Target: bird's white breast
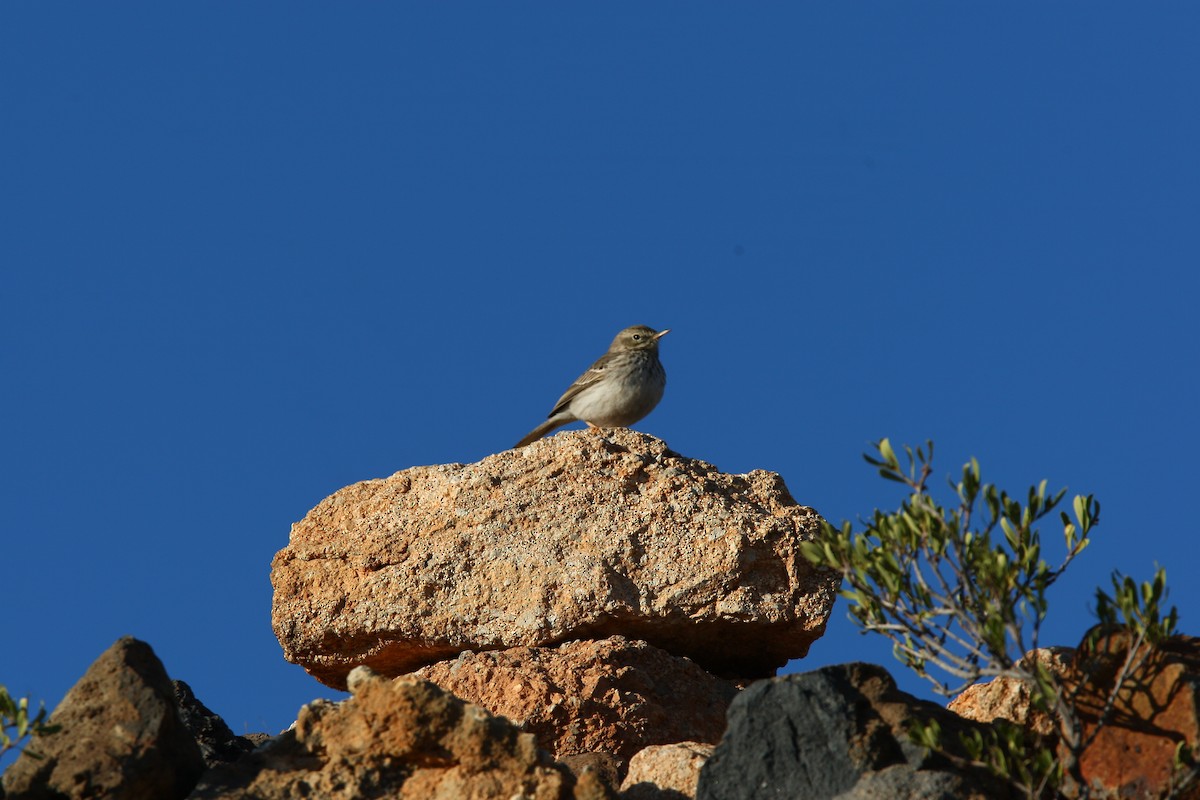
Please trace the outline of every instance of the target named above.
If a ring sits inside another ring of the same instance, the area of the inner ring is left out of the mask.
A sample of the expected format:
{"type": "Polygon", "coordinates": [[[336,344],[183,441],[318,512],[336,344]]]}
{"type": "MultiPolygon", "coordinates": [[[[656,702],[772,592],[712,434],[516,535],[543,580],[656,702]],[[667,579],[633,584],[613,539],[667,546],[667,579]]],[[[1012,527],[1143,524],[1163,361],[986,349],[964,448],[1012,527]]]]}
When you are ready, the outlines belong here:
{"type": "Polygon", "coordinates": [[[621,427],[631,425],[649,414],[663,397],[665,386],[665,372],[660,368],[632,375],[626,380],[615,380],[612,375],[581,392],[570,404],[570,410],[575,417],[600,427],[621,427]]]}

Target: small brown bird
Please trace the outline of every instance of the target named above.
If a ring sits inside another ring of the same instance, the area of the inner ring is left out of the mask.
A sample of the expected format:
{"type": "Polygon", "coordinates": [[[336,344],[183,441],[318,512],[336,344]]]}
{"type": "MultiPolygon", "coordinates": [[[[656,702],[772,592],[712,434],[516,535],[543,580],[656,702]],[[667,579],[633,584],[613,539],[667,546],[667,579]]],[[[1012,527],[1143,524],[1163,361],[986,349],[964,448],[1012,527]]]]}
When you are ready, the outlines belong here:
{"type": "Polygon", "coordinates": [[[559,400],[545,421],[516,444],[516,448],[522,447],[564,425],[580,419],[591,427],[626,427],[642,419],[654,409],[663,396],[666,380],[665,371],[658,357],[659,338],[669,333],[669,329],[658,331],[639,324],[620,331],[605,354],[574,382],[559,400]]]}

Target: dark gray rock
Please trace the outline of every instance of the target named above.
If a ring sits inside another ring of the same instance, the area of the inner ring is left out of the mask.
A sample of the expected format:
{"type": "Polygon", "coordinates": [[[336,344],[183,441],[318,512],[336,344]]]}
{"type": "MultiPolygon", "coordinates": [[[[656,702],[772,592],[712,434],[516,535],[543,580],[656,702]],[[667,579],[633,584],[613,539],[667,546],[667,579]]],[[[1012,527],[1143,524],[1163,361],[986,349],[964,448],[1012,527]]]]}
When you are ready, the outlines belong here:
{"type": "Polygon", "coordinates": [[[186,797],[205,768],[200,749],[180,719],[170,678],[148,644],[125,636],[103,653],[67,694],[49,718],[50,724],[62,726],[58,733],[37,739],[38,759],[24,753],[2,776],[7,800],[34,798],[105,798],[111,800],[186,797]]]}
{"type": "Polygon", "coordinates": [[[989,785],[986,777],[973,771],[958,771],[949,761],[909,742],[904,726],[916,715],[935,718],[950,735],[971,725],[942,707],[900,692],[886,670],[874,665],[854,663],[757,682],[742,692],[729,707],[727,731],[717,749],[701,770],[696,800],[766,800],[770,798],[816,800],[872,800],[876,798],[1003,798],[1006,787],[989,785]]]}
{"type": "Polygon", "coordinates": [[[693,800],[690,796],[680,791],[673,789],[664,789],[651,782],[640,782],[629,787],[620,794],[620,800],[693,800]]]}
{"type": "Polygon", "coordinates": [[[971,795],[962,776],[950,772],[933,770],[918,770],[907,764],[893,766],[877,772],[865,773],[851,790],[837,796],[835,800],[958,800],[971,795]]]}
{"type": "MultiPolygon", "coordinates": [[[[257,746],[256,742],[249,737],[235,735],[222,718],[211,711],[197,698],[189,685],[181,680],[172,681],[176,701],[182,721],[192,735],[199,747],[206,766],[210,768],[219,764],[234,762],[257,746]]],[[[264,734],[250,734],[260,740],[269,738],[264,734]]]]}

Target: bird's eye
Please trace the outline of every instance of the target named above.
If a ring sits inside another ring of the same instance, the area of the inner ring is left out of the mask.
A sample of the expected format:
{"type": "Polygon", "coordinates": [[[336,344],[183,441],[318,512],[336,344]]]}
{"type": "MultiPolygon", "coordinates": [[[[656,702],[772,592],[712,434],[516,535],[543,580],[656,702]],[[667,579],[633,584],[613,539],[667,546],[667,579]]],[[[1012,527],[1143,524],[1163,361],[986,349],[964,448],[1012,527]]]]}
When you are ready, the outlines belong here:
{"type": "Polygon", "coordinates": [[[642,335],[640,334],[634,334],[633,337],[634,340],[640,340],[642,339],[642,335]]]}

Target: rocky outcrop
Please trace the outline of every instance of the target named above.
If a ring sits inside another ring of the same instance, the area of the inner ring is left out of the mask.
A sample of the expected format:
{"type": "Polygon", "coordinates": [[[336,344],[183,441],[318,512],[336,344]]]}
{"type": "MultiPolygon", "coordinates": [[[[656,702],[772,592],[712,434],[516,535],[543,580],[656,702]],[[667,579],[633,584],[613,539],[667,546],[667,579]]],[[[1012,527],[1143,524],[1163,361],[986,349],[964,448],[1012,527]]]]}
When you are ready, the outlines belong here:
{"type": "MultiPolygon", "coordinates": [[[[1177,788],[1181,777],[1175,761],[1179,746],[1195,751],[1200,745],[1200,639],[1179,635],[1164,642],[1127,681],[1124,689],[1117,693],[1110,713],[1103,712],[1132,641],[1126,633],[1099,637],[1094,645],[1085,640],[1077,649],[1029,653],[1026,658],[1040,658],[1064,679],[1068,691],[1074,694],[1084,727],[1084,740],[1090,742],[1080,759],[1081,774],[1093,789],[1093,797],[1115,797],[1148,800],[1175,792],[1174,797],[1200,799],[1200,781],[1181,791],[1177,788]]],[[[1012,679],[999,679],[971,687],[949,706],[965,718],[988,722],[1000,717],[1044,733],[1053,731],[1055,726],[1046,715],[1029,707],[1029,692],[1012,679]]]]}
{"type": "Polygon", "coordinates": [[[700,770],[715,749],[714,745],[697,742],[681,742],[676,744],[650,746],[636,753],[629,762],[628,772],[621,788],[621,800],[690,800],[695,797],[700,770]]]}
{"type": "MultiPolygon", "coordinates": [[[[402,797],[669,800],[798,797],[847,800],[1010,797],[1010,786],[975,767],[959,739],[1004,719],[1029,727],[1053,745],[1049,718],[1031,711],[1024,687],[1008,681],[975,688],[953,706],[979,723],[900,692],[882,667],[852,664],[748,684],[746,680],[804,652],[824,626],[838,578],[806,568],[796,546],[819,533],[820,517],[793,502],[778,477],[761,471],[734,477],[671,452],[656,439],[627,431],[567,433],[472,465],[419,468],[344,489],[312,511],[275,559],[273,623],[287,654],[330,685],[349,686],[350,700],[306,705],[293,729],[262,744],[234,734],[179,681],[173,686],[148,646],[127,638],[101,657],[51,717],[64,732],[35,741],[46,760],[21,759],[1,778],[7,799],[43,797],[343,798],[402,797]],[[949,752],[934,753],[912,744],[907,729],[916,718],[937,721],[949,752]],[[359,662],[418,673],[381,676],[359,662]]],[[[1171,641],[1139,670],[1102,729],[1097,721],[1129,640],[1103,638],[1083,648],[1034,654],[1068,677],[1087,675],[1093,688],[1078,693],[1092,747],[1082,760],[1095,797],[1149,798],[1179,786],[1172,762],[1178,747],[1199,744],[1200,644],[1183,636],[1171,641]]],[[[1200,800],[1196,784],[1175,796],[1200,800]]]]}
{"type": "MultiPolygon", "coordinates": [[[[50,717],[64,732],[35,741],[43,760],[23,756],[1,777],[6,799],[39,797],[344,798],[401,797],[667,800],[765,798],[1007,798],[1010,785],[981,771],[959,738],[1008,719],[1055,745],[1053,720],[1030,708],[1028,690],[1013,680],[975,687],[952,704],[957,713],[903,694],[882,667],[853,664],[746,684],[805,651],[825,627],[838,576],[808,568],[797,545],[820,534],[821,518],[793,501],[778,476],[763,472],[725,476],[706,463],[683,458],[652,437],[621,430],[567,433],[473,464],[418,468],[348,487],[324,501],[293,529],[291,544],[275,558],[273,624],[287,656],[330,685],[350,688],[349,701],[306,705],[293,729],[262,744],[234,734],[179,681],[173,685],[147,644],[124,638],[100,658],[50,717]],[[908,729],[915,718],[939,723],[944,753],[913,745],[908,729]]],[[[1093,797],[1151,798],[1179,788],[1176,753],[1200,745],[1200,642],[1184,636],[1171,640],[1141,667],[1099,724],[1130,641],[1109,635],[1075,649],[1031,653],[1072,685],[1091,744],[1080,760],[1093,797]]],[[[1200,800],[1200,780],[1175,795],[1200,800]]]]}
{"type": "Polygon", "coordinates": [[[722,676],[769,676],[790,659],[802,657],[823,631],[839,580],[834,574],[813,569],[798,552],[799,543],[819,535],[819,514],[795,503],[778,475],[761,471],[731,476],[704,462],[679,456],[656,438],[625,429],[566,433],[468,465],[417,466],[387,478],[354,484],[328,497],[292,528],[290,543],[272,561],[273,627],[287,657],[330,686],[343,689],[348,671],[362,663],[386,675],[399,675],[467,651],[549,646],[566,641],[619,635],[642,640],[722,676]]]}
{"type": "Polygon", "coordinates": [[[890,675],[879,666],[855,663],[757,682],[742,692],[730,705],[727,733],[700,771],[696,800],[748,800],[752,798],[804,797],[810,800],[888,798],[977,800],[1005,798],[1004,787],[982,774],[956,768],[947,760],[911,743],[905,725],[914,716],[936,720],[951,737],[971,724],[943,708],[899,691],[890,675]]]}
{"type": "Polygon", "coordinates": [[[374,798],[455,798],[459,800],[486,800],[524,797],[539,800],[600,800],[613,796],[598,778],[586,770],[578,779],[538,747],[534,738],[505,720],[457,698],[429,682],[414,678],[384,679],[361,667],[350,676],[351,699],[339,704],[322,702],[303,707],[295,728],[233,764],[208,771],[191,796],[195,800],[239,799],[278,800],[300,797],[354,800],[374,798]]]}
{"type": "MultiPolygon", "coordinates": [[[[848,800],[1011,797],[1008,785],[969,766],[958,737],[986,726],[898,691],[885,669],[854,663],[751,684],[730,703],[728,727],[718,746],[689,741],[642,748],[630,760],[616,736],[587,741],[604,748],[553,759],[529,732],[414,675],[389,680],[360,667],[348,676],[352,698],[342,703],[319,701],[304,708],[294,728],[251,751],[179,681],[173,686],[147,644],[123,638],[98,659],[50,717],[63,731],[34,741],[42,760],[23,756],[2,776],[7,798],[259,798],[269,800],[298,797],[588,798],[629,800],[665,800],[796,797],[848,800]],[[906,729],[915,718],[937,721],[952,752],[934,754],[910,742],[906,729]],[[198,739],[214,767],[203,773],[198,739]]],[[[1134,676],[1130,689],[1117,694],[1115,711],[1082,760],[1093,798],[1109,798],[1198,797],[1195,782],[1182,789],[1171,763],[1177,744],[1195,746],[1200,725],[1196,694],[1200,641],[1178,636],[1161,647],[1134,676]]],[[[571,664],[594,665],[591,702],[600,697],[606,669],[612,677],[602,714],[620,713],[621,703],[642,711],[626,716],[625,736],[645,738],[640,723],[662,714],[687,713],[691,688],[650,713],[645,696],[672,697],[655,680],[687,681],[688,666],[648,645],[619,639],[565,645],[575,660],[532,648],[462,657],[457,662],[462,687],[480,687],[489,682],[521,693],[520,674],[533,683],[570,685],[561,672],[571,664]],[[521,673],[516,661],[523,655],[538,667],[521,673]]],[[[1079,696],[1089,733],[1129,643],[1123,636],[1080,647],[1066,668],[1091,676],[1093,687],[1079,696]]],[[[1005,688],[1010,720],[1032,719],[1010,700],[1020,694],[1005,688]]],[[[962,707],[999,709],[994,702],[962,707]]],[[[551,703],[570,704],[566,693],[551,703]]],[[[695,696],[706,696],[700,681],[695,696]]]]}
{"type": "Polygon", "coordinates": [[[691,740],[716,744],[724,730],[726,709],[738,690],[733,684],[712,676],[687,659],[676,657],[643,642],[614,637],[605,640],[572,642],[553,648],[515,648],[503,651],[461,654],[458,658],[421,669],[416,675],[430,680],[458,696],[504,716],[536,735],[539,743],[557,757],[598,751],[610,753],[625,761],[647,746],[691,740]]]}
{"type": "Polygon", "coordinates": [[[26,751],[3,775],[2,786],[8,800],[20,798],[103,798],[107,800],[186,797],[205,766],[199,747],[180,718],[170,678],[148,644],[126,636],[115,643],[96,660],[50,715],[49,724],[61,726],[60,732],[37,739],[34,746],[40,759],[26,751]]]}

